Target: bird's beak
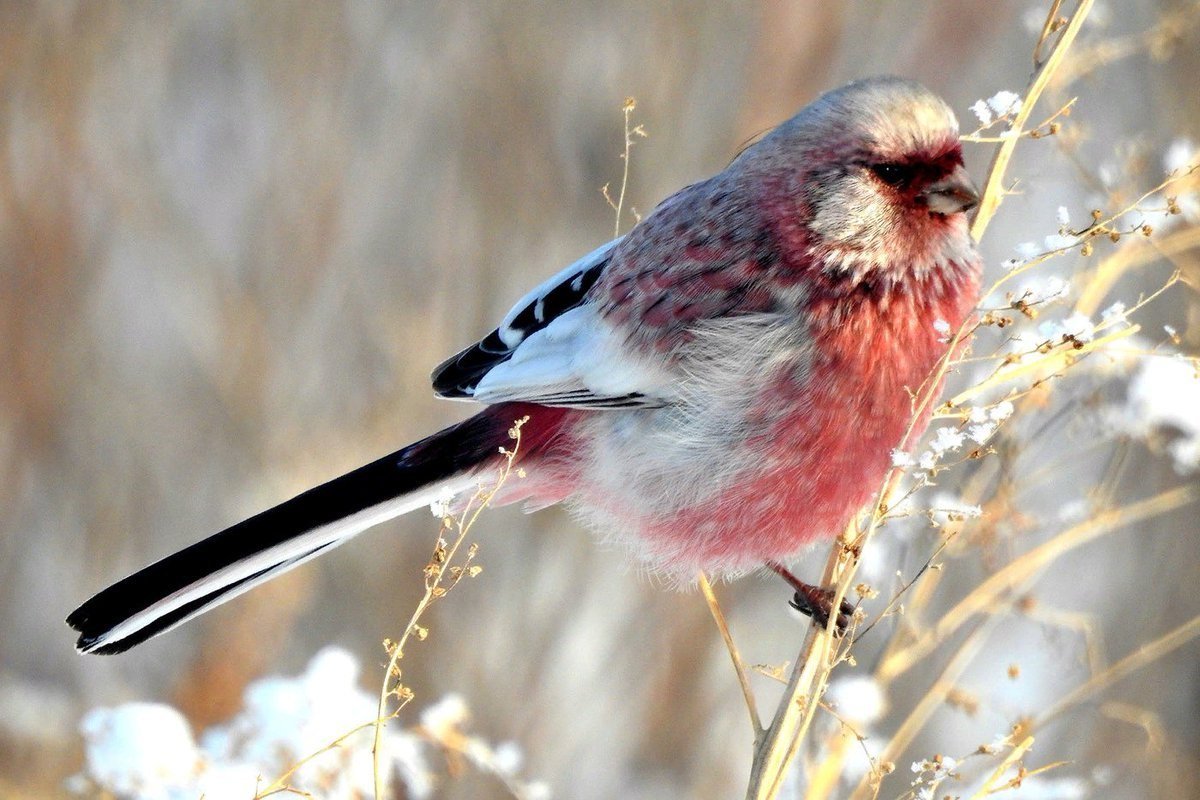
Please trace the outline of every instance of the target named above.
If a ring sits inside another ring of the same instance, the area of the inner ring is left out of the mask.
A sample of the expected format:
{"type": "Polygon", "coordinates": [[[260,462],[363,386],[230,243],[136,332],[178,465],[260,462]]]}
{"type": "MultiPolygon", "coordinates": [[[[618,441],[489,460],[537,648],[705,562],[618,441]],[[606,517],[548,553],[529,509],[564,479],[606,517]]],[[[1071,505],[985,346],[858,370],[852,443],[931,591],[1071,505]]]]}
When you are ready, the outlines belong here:
{"type": "Polygon", "coordinates": [[[934,213],[945,215],[968,211],[979,203],[979,194],[964,166],[958,165],[951,174],[925,188],[920,194],[926,206],[934,213]]]}

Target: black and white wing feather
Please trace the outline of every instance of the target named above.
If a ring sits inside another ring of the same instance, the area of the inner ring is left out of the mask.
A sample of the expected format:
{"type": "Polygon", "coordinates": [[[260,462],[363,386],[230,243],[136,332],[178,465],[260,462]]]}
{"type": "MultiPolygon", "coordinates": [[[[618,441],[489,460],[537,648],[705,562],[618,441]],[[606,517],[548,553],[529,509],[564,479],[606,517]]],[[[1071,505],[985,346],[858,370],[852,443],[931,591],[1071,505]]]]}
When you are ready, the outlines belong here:
{"type": "Polygon", "coordinates": [[[622,239],[616,239],[588,254],[533,289],[518,301],[493,332],[436,367],[431,379],[437,396],[488,403],[523,401],[553,406],[601,409],[658,406],[667,401],[663,394],[670,381],[656,365],[627,352],[623,337],[598,315],[587,295],[608,266],[614,249],[622,239]]]}

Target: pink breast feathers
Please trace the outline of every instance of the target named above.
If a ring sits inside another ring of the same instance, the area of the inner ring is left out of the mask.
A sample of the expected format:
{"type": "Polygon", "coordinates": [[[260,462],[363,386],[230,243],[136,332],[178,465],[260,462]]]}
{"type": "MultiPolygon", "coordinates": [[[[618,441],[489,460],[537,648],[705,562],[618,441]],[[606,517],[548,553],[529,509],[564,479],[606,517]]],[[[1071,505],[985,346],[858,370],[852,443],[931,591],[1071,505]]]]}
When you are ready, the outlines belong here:
{"type": "MultiPolygon", "coordinates": [[[[815,355],[809,370],[767,382],[760,407],[772,410],[756,435],[748,436],[743,445],[760,453],[748,472],[708,500],[646,527],[644,535],[657,541],[663,552],[686,553],[687,564],[671,564],[671,571],[695,568],[736,573],[754,568],[769,560],[784,560],[814,541],[835,536],[878,490],[889,466],[891,449],[902,446],[914,412],[913,397],[931,378],[948,345],[934,323],[944,319],[954,330],[968,317],[977,293],[977,273],[971,265],[960,271],[963,280],[865,298],[828,300],[829,308],[814,308],[815,355]]],[[[929,420],[926,412],[913,431],[919,436],[929,420]]]]}

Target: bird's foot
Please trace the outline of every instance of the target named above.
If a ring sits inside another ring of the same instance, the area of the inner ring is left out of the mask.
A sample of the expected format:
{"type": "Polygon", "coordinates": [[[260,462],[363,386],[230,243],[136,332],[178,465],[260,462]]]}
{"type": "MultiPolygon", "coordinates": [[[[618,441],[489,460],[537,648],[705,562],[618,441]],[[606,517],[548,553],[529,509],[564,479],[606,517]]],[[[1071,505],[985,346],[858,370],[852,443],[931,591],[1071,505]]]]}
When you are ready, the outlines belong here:
{"type": "MultiPolygon", "coordinates": [[[[778,574],[794,589],[795,593],[789,604],[795,609],[808,616],[821,628],[827,627],[833,608],[832,603],[835,593],[834,589],[815,586],[799,580],[780,564],[773,563],[769,566],[778,574]]],[[[836,634],[840,636],[844,635],[856,610],[855,606],[843,598],[840,603],[836,620],[836,634]]]]}
{"type": "MultiPolygon", "coordinates": [[[[789,603],[793,608],[810,617],[817,626],[823,628],[827,627],[832,610],[832,601],[835,590],[806,585],[803,590],[798,589],[789,603]]],[[[850,620],[857,609],[844,598],[840,604],[836,620],[836,634],[840,636],[844,635],[849,626],[850,620]]]]}

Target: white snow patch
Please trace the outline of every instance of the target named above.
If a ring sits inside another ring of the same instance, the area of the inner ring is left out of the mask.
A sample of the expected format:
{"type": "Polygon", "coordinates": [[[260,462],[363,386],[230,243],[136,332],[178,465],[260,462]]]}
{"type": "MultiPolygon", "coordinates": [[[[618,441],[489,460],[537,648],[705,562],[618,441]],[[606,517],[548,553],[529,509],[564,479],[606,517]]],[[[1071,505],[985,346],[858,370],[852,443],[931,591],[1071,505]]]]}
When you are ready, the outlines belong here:
{"type": "Polygon", "coordinates": [[[851,675],[838,678],[830,682],[824,699],[833,706],[841,718],[858,727],[868,727],[879,720],[887,713],[888,705],[886,694],[880,685],[874,678],[864,675],[851,675]]]}
{"type": "Polygon", "coordinates": [[[1126,404],[1118,419],[1118,424],[1129,434],[1143,437],[1160,428],[1173,428],[1181,434],[1167,446],[1176,470],[1184,475],[1200,468],[1200,381],[1195,363],[1182,358],[1157,357],[1144,360],[1140,368],[1131,381],[1126,404]]]}
{"type": "Polygon", "coordinates": [[[1021,108],[1022,102],[1021,96],[1011,91],[1003,90],[998,92],[988,99],[987,104],[994,113],[998,116],[1003,116],[1016,113],[1021,108]]]}

